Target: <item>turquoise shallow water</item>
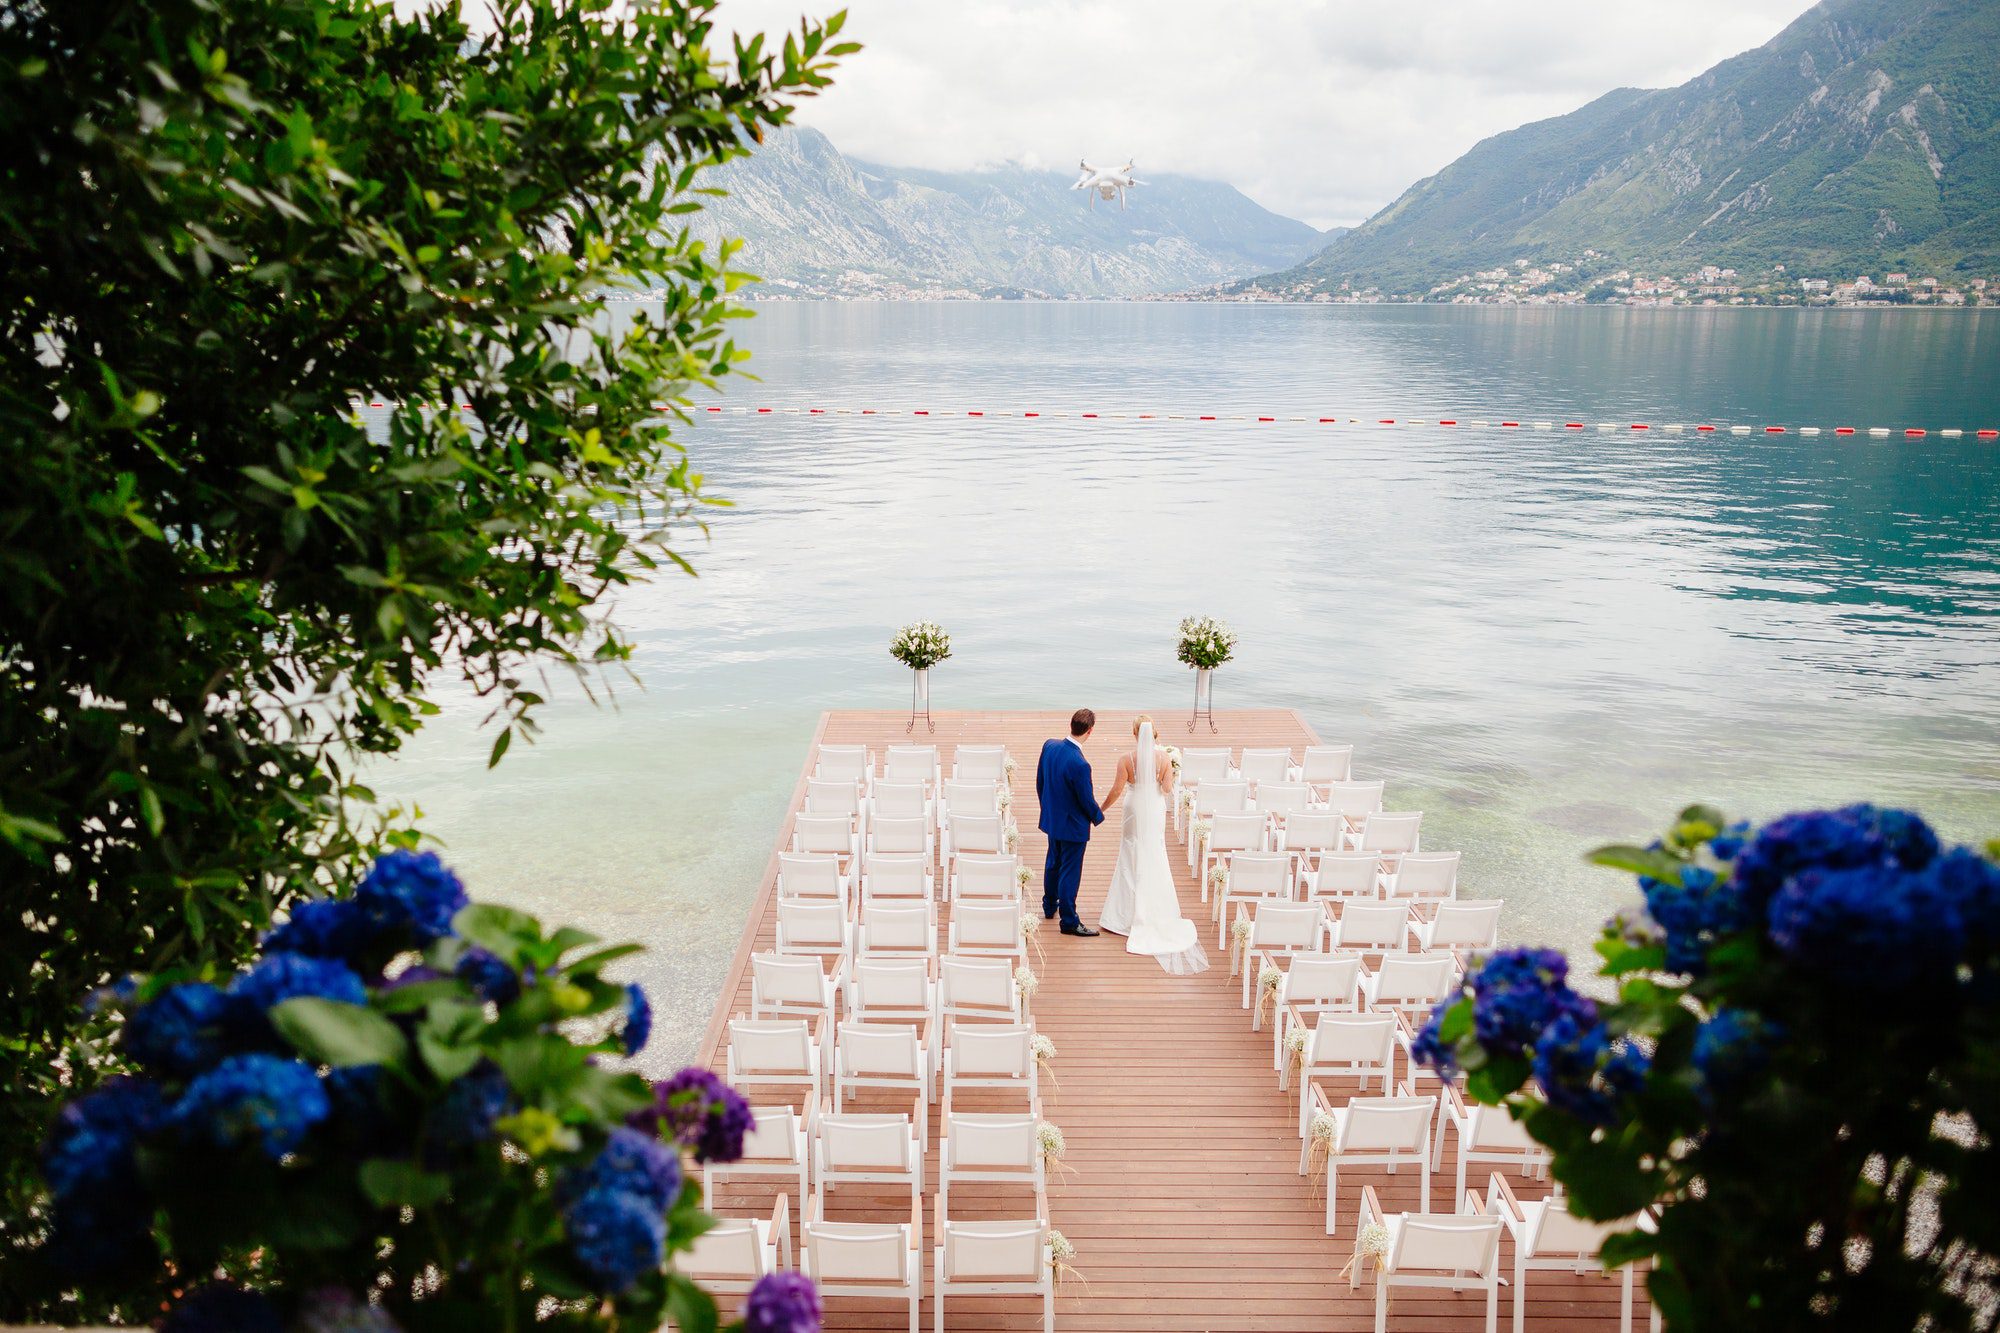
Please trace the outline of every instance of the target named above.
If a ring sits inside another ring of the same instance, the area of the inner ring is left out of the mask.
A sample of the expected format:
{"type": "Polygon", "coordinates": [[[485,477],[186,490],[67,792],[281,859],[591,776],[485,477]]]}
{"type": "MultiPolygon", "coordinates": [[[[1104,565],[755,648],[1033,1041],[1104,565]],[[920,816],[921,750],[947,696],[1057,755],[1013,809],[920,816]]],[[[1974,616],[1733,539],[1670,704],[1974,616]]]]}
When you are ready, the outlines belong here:
{"type": "MultiPolygon", "coordinates": [[[[1174,624],[1190,612],[1222,615],[1242,634],[1238,659],[1218,674],[1218,705],[1296,705],[1325,737],[1355,741],[1362,771],[1388,778],[1394,806],[1425,810],[1425,845],[1464,849],[1466,891],[1507,897],[1507,935],[1582,950],[1629,886],[1578,861],[1596,841],[1643,835],[1692,797],[1758,817],[1806,804],[1865,798],[1917,804],[1955,838],[2000,834],[2000,446],[1968,440],[1579,433],[1204,422],[726,416],[701,420],[685,436],[712,490],[737,502],[685,550],[702,572],[631,589],[617,612],[640,646],[634,673],[601,708],[558,680],[542,738],[489,773],[478,701],[444,693],[444,715],[375,779],[387,798],[416,801],[475,891],[653,946],[636,970],[666,999],[656,1061],[685,1055],[707,1012],[821,709],[907,706],[908,679],[885,654],[896,624],[931,617],[953,632],[955,656],[933,674],[937,707],[1185,706],[1191,683],[1171,655],[1174,624]]],[[[763,382],[733,381],[723,402],[896,408],[1781,423],[1785,425],[2000,426],[2000,317],[1954,312],[1536,310],[1165,305],[766,305],[740,330],[763,382]]]]}

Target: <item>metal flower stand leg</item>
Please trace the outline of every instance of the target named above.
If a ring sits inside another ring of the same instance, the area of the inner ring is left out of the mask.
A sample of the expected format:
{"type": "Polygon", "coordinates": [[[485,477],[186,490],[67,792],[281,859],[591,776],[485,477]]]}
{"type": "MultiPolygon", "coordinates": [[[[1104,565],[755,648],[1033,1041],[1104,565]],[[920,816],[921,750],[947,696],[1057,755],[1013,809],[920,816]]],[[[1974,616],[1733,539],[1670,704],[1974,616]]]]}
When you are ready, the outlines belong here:
{"type": "Polygon", "coordinates": [[[1196,731],[1199,720],[1206,718],[1211,733],[1218,731],[1213,719],[1212,700],[1212,668],[1197,668],[1196,672],[1194,708],[1187,727],[1190,732],[1196,731]]]}
{"type": "Polygon", "coordinates": [[[915,670],[913,674],[913,694],[910,720],[906,726],[906,734],[914,730],[914,726],[919,719],[924,721],[928,731],[934,733],[935,729],[929,706],[928,670],[915,670]]]}

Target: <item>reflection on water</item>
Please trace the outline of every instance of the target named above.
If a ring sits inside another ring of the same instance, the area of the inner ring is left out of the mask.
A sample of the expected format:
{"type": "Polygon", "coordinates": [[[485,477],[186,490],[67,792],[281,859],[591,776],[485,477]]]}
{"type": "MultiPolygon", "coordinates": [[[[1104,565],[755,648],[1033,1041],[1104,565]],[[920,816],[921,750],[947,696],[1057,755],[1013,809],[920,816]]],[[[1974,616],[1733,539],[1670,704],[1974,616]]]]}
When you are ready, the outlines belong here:
{"type": "MultiPolygon", "coordinates": [[[[457,699],[377,785],[421,804],[477,890],[653,944],[642,973],[688,1012],[664,1030],[662,1061],[685,1052],[707,1011],[820,709],[906,705],[908,680],[885,655],[895,625],[928,616],[953,631],[955,657],[933,674],[936,707],[1178,706],[1192,688],[1170,645],[1181,615],[1218,613],[1242,633],[1238,659],[1218,674],[1218,705],[1295,705],[1325,738],[1355,741],[1361,771],[1388,778],[1393,805],[1425,810],[1425,845],[1466,851],[1466,892],[1507,897],[1509,934],[1583,948],[1626,886],[1577,860],[1594,841],[1645,834],[1690,797],[1760,816],[1794,805],[1868,797],[1921,804],[1956,838],[2000,833],[2000,449],[1974,441],[1507,431],[1232,423],[783,416],[703,419],[687,437],[712,489],[736,501],[692,555],[703,574],[629,590],[618,613],[638,643],[640,684],[600,711],[559,690],[541,742],[487,775],[475,703],[457,699]]],[[[745,335],[764,383],[734,382],[733,401],[793,405],[1629,420],[1978,427],[2000,423],[2000,320],[1964,313],[1289,308],[1144,305],[816,305],[763,307],[745,335]]]]}

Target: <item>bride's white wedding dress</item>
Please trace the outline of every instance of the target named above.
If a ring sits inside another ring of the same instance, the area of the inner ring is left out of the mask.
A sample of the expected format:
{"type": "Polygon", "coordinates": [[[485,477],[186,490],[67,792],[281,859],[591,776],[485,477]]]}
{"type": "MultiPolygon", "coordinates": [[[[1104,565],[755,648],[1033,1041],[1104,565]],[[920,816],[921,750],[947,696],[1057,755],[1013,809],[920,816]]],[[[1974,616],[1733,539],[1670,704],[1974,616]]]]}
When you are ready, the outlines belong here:
{"type": "Polygon", "coordinates": [[[1154,956],[1169,974],[1188,975],[1205,971],[1209,964],[1194,922],[1182,916],[1165,841],[1166,801],[1158,785],[1156,749],[1150,724],[1143,724],[1135,750],[1135,774],[1126,792],[1116,868],[1099,925],[1103,930],[1127,937],[1127,952],[1154,956]]]}

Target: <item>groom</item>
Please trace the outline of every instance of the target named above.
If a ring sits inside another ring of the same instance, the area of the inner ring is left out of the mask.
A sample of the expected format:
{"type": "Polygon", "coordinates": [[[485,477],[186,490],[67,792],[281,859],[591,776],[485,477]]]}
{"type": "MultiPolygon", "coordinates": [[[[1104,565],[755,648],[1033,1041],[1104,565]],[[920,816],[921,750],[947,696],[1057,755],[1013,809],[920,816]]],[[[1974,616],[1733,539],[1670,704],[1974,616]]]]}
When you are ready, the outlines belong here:
{"type": "Polygon", "coordinates": [[[1045,741],[1039,760],[1035,789],[1040,807],[1039,829],[1048,836],[1043,905],[1045,920],[1060,913],[1062,934],[1093,938],[1100,932],[1083,925],[1077,915],[1076,900],[1084,856],[1093,826],[1104,821],[1104,813],[1093,794],[1091,769],[1080,746],[1094,728],[1095,714],[1088,708],[1077,710],[1070,722],[1070,737],[1045,741]]]}

